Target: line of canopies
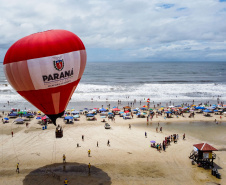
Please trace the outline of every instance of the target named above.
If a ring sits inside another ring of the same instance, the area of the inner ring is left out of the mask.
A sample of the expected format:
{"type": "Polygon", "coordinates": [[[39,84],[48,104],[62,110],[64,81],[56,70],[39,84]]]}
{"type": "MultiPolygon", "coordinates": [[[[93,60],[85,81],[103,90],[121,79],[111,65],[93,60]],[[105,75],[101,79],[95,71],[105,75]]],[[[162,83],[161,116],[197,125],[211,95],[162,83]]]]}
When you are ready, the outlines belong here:
{"type": "Polygon", "coordinates": [[[226,105],[222,106],[222,105],[202,106],[198,106],[194,105],[190,106],[186,106],[184,107],[180,105],[176,105],[178,106],[173,106],[163,107],[163,106],[159,109],[158,110],[158,111],[168,113],[173,113],[179,111],[187,112],[191,112],[196,111],[200,113],[221,113],[219,114],[223,113],[226,114],[226,105]]]}

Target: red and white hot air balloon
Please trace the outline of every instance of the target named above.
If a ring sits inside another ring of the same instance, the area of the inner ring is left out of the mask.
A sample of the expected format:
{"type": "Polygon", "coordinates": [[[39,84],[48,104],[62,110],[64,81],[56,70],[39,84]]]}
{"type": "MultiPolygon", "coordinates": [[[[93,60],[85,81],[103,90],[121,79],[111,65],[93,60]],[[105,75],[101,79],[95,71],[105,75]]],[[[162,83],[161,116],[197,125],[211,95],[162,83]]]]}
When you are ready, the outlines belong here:
{"type": "Polygon", "coordinates": [[[53,123],[56,124],[56,119],[63,115],[68,103],[80,80],[84,71],[86,64],[86,51],[84,45],[78,36],[71,32],[64,30],[50,30],[48,31],[40,32],[24,37],[13,44],[8,50],[4,59],[4,69],[7,80],[18,93],[52,119],[53,123]]]}

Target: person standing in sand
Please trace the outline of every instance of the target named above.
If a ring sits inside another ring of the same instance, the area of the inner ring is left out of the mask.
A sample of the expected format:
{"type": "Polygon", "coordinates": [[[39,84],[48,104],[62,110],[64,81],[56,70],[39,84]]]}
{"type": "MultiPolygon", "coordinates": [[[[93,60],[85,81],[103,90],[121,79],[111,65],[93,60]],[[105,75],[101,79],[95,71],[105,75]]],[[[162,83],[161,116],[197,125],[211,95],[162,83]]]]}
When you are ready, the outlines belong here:
{"type": "Polygon", "coordinates": [[[64,184],[64,185],[68,185],[68,181],[65,177],[64,184]]]}
{"type": "Polygon", "coordinates": [[[63,156],[63,163],[66,163],[66,157],[64,153],[63,156]]]}
{"type": "Polygon", "coordinates": [[[147,138],[147,133],[145,131],[145,138],[147,138]]]}
{"type": "Polygon", "coordinates": [[[108,139],[107,146],[110,146],[110,141],[108,139]]]}
{"type": "Polygon", "coordinates": [[[89,148],[88,153],[88,157],[90,157],[91,151],[89,148]]]}
{"type": "Polygon", "coordinates": [[[11,133],[13,138],[13,131],[11,133]]]}
{"type": "Polygon", "coordinates": [[[17,165],[16,172],[19,173],[19,163],[17,163],[17,165]]]}
{"type": "Polygon", "coordinates": [[[90,175],[91,164],[89,162],[88,167],[89,173],[90,175]]]}

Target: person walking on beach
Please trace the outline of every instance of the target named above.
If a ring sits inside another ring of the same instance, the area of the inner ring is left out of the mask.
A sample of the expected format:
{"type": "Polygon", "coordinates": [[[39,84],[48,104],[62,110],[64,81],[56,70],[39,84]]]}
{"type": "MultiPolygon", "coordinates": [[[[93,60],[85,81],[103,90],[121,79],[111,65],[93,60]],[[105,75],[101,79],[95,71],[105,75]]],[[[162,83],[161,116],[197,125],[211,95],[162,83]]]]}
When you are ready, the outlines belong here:
{"type": "Polygon", "coordinates": [[[97,148],[99,145],[98,144],[98,140],[97,143],[97,148]]]}
{"type": "Polygon", "coordinates": [[[82,141],[84,141],[84,135],[82,135],[82,141]]]}
{"type": "Polygon", "coordinates": [[[145,131],[145,138],[147,138],[147,133],[145,131]]]}
{"type": "Polygon", "coordinates": [[[91,151],[89,148],[88,153],[88,157],[90,157],[91,151]]]}
{"type": "Polygon", "coordinates": [[[183,135],[183,141],[185,138],[185,132],[183,135]]]}
{"type": "Polygon", "coordinates": [[[63,156],[63,163],[66,163],[66,157],[64,153],[63,156]]]}
{"type": "Polygon", "coordinates": [[[13,138],[13,131],[11,133],[13,138]]]}
{"type": "Polygon", "coordinates": [[[131,129],[131,124],[129,124],[129,129],[131,129]]]}
{"type": "Polygon", "coordinates": [[[89,173],[90,175],[91,164],[89,162],[88,167],[89,173]]]}
{"type": "Polygon", "coordinates": [[[110,146],[110,141],[108,139],[107,146],[110,146]]]}
{"type": "Polygon", "coordinates": [[[19,173],[19,163],[17,163],[17,165],[16,172],[19,173]]]}
{"type": "Polygon", "coordinates": [[[158,134],[158,127],[156,127],[156,131],[158,134]]]}
{"type": "Polygon", "coordinates": [[[160,127],[160,132],[162,132],[162,127],[160,127]]]}
{"type": "Polygon", "coordinates": [[[65,177],[64,184],[64,185],[68,185],[68,181],[65,177]]]}

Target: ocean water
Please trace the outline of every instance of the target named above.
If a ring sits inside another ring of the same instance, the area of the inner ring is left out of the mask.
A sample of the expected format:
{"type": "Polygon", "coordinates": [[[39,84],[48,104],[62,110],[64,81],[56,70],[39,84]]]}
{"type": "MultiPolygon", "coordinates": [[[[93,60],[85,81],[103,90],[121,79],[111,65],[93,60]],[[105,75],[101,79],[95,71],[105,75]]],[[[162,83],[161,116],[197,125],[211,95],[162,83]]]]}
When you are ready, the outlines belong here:
{"type": "MultiPolygon", "coordinates": [[[[99,107],[102,105],[116,105],[119,99],[124,105],[134,101],[145,103],[147,98],[150,98],[152,105],[159,103],[166,104],[173,104],[190,103],[194,100],[195,103],[204,103],[209,101],[211,103],[226,102],[226,62],[159,62],[157,63],[151,62],[88,62],[81,80],[70,101],[68,108],[75,108],[79,109],[83,107],[99,107]]],[[[32,108],[34,107],[20,96],[8,83],[5,77],[2,63],[0,63],[0,109],[8,109],[9,107],[32,108]],[[6,104],[9,100],[10,105],[6,104]]]]}

